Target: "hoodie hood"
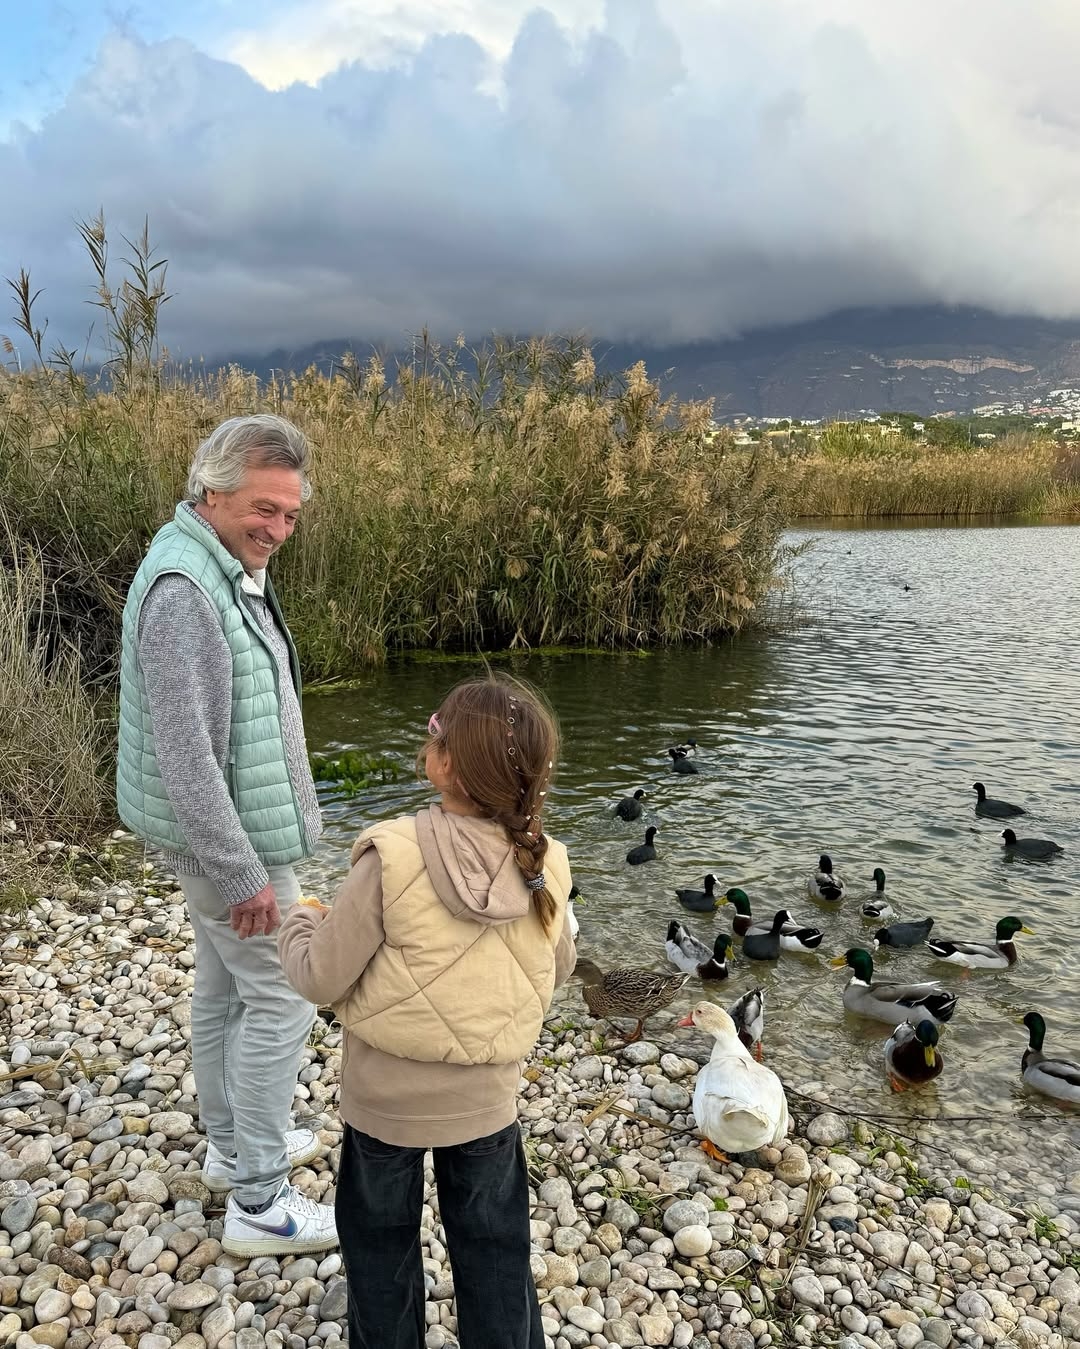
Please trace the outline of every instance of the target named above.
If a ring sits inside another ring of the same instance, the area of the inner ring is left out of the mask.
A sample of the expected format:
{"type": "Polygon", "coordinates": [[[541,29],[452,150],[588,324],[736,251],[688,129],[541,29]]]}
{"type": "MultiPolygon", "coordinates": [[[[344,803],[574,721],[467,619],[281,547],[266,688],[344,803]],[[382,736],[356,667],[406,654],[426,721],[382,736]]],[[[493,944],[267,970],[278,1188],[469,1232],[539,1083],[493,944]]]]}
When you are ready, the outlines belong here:
{"type": "Polygon", "coordinates": [[[439,805],[433,804],[416,816],[417,837],[429,878],[439,898],[453,916],[486,925],[505,924],[524,917],[530,910],[531,894],[515,861],[513,845],[503,826],[493,820],[444,812],[439,805]]]}

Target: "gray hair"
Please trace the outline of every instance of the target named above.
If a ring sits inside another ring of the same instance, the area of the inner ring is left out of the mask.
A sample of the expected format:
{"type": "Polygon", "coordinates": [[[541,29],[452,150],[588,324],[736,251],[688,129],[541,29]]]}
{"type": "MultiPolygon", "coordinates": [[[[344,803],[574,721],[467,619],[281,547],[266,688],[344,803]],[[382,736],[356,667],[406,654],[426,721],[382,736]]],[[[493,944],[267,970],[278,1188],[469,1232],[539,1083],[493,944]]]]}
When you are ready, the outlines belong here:
{"type": "Polygon", "coordinates": [[[307,501],[313,492],[309,478],[312,456],[311,447],[304,433],[283,417],[264,413],[228,419],[222,423],[199,445],[189,471],[187,487],[189,500],[205,501],[207,491],[231,492],[238,489],[249,467],[280,467],[292,469],[300,474],[302,482],[301,499],[307,501]]]}

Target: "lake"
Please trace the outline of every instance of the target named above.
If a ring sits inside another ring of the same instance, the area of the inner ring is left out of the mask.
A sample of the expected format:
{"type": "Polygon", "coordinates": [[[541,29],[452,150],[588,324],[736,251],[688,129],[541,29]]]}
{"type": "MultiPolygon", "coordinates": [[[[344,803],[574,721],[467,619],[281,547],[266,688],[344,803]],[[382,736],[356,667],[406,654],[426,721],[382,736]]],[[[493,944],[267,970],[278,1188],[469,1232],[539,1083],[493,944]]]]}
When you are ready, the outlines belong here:
{"type": "MultiPolygon", "coordinates": [[[[730,980],[709,992],[725,1004],[754,982],[767,989],[766,1059],[792,1087],[824,1093],[839,1107],[889,1117],[980,1116],[980,1123],[930,1126],[918,1136],[947,1146],[972,1175],[991,1175],[1002,1192],[1035,1185],[1046,1199],[1079,1164],[1080,1117],[1025,1091],[1019,1076],[1026,1010],[1039,1009],[1048,1022],[1047,1050],[1080,1060],[1080,528],[1068,525],[963,527],[909,524],[798,531],[791,542],[814,542],[792,565],[798,619],[708,648],[515,659],[511,669],[543,686],[563,720],[564,755],[547,825],[567,846],[583,894],[581,950],[600,962],[666,967],[663,940],[669,919],[682,916],[704,940],[731,924],[730,906],[711,917],[681,914],[672,891],[700,884],[706,871],[748,892],[757,918],[784,907],[827,933],[818,956],[783,955],[777,966],[736,959],[730,980]],[[829,970],[827,956],[869,941],[873,928],[858,913],[878,865],[886,869],[890,899],[902,918],[935,917],[934,936],[992,940],[997,918],[1016,914],[1036,932],[1019,938],[1020,963],[1009,972],[964,974],[921,951],[880,954],[875,964],[882,978],[938,977],[962,994],[958,1011],[942,1038],[945,1073],[929,1088],[893,1095],[884,1077],[882,1051],[888,1028],[847,1015],[840,1000],[847,973],[829,970]],[[1000,848],[1000,823],[974,816],[975,780],[1029,810],[1016,832],[1054,838],[1067,852],[1049,864],[1007,859],[1000,848]],[[613,803],[640,787],[647,791],[648,821],[658,826],[658,861],[631,869],[624,856],[644,830],[611,818],[613,803]],[[850,893],[836,913],[807,898],[806,878],[821,851],[829,852],[850,893]],[[664,751],[689,735],[700,742],[699,777],[675,776],[664,751]]],[[[412,779],[411,760],[443,692],[474,665],[402,662],[370,674],[356,691],[308,698],[304,709],[312,751],[354,746],[400,758],[405,776],[349,802],[324,794],[328,832],[305,880],[325,892],[342,877],[351,840],[369,822],[419,807],[429,793],[412,779]]],[[[687,1037],[662,1013],[646,1033],[674,1047],[687,1037]]],[[[585,1020],[577,984],[558,994],[559,1009],[585,1020]]],[[[688,1007],[702,992],[694,980],[679,1005],[688,1007]]]]}

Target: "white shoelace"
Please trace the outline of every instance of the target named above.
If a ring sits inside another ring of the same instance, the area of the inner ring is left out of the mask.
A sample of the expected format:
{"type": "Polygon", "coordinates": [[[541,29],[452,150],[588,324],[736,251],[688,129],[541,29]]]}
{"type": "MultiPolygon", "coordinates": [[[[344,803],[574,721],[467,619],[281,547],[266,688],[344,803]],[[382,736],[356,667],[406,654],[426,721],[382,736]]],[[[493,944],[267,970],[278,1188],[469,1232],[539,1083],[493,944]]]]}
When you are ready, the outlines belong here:
{"type": "Polygon", "coordinates": [[[324,1206],[320,1205],[306,1196],[294,1186],[288,1185],[279,1196],[277,1203],[282,1204],[294,1211],[298,1211],[305,1216],[313,1218],[322,1218],[324,1206]]]}

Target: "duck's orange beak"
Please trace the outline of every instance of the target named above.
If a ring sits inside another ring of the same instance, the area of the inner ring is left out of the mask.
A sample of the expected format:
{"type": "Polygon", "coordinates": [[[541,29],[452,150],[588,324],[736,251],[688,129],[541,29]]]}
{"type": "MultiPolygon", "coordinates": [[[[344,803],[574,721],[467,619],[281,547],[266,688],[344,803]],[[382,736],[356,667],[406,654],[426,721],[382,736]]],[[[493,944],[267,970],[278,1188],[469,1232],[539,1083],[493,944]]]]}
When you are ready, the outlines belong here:
{"type": "Polygon", "coordinates": [[[677,1026],[683,1028],[694,1028],[694,1023],[692,1015],[689,1014],[677,1022],[677,1026]]]}

